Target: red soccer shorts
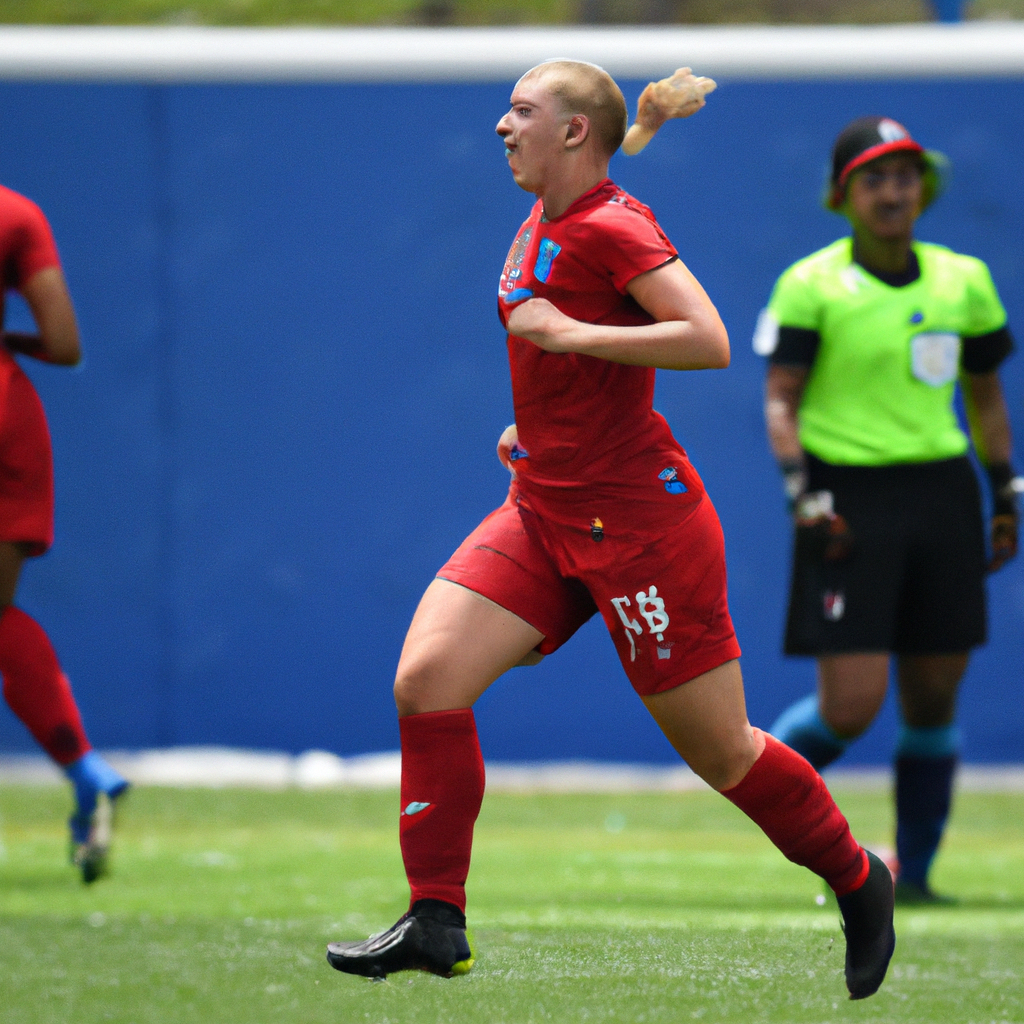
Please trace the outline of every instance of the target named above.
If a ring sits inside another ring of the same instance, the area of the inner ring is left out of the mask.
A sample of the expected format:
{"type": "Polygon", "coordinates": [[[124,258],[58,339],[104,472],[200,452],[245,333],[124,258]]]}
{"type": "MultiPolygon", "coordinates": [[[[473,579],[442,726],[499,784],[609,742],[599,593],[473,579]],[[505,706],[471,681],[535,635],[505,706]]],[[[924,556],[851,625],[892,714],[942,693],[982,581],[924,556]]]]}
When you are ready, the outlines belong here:
{"type": "Polygon", "coordinates": [[[54,486],[50,437],[41,401],[28,378],[9,356],[0,352],[0,542],[27,543],[32,555],[42,554],[52,545],[54,528],[54,486]]]}
{"type": "Polygon", "coordinates": [[[537,651],[548,655],[565,643],[595,612],[600,610],[634,690],[645,696],[671,689],[741,655],[727,604],[724,542],[717,514],[706,495],[695,503],[679,503],[678,514],[666,521],[664,507],[651,512],[637,503],[604,501],[592,507],[586,500],[543,514],[512,486],[507,501],[484,520],[438,573],[439,577],[467,587],[517,615],[545,635],[537,651]]]}

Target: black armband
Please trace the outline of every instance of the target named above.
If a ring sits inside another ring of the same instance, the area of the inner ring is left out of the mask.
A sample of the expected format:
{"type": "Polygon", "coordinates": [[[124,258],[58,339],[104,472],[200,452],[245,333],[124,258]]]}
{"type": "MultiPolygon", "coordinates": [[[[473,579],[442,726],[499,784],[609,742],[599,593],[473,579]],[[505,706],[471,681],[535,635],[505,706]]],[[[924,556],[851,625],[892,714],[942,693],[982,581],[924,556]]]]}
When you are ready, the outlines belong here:
{"type": "Polygon", "coordinates": [[[993,463],[985,468],[990,481],[992,491],[993,515],[1017,516],[1017,494],[1024,490],[1024,479],[1015,475],[1013,468],[1009,462],[993,463]]]}
{"type": "Polygon", "coordinates": [[[1013,336],[1006,325],[994,331],[983,335],[962,338],[962,347],[961,366],[965,372],[975,374],[989,373],[995,370],[1014,349],[1013,336]]]}
{"type": "Polygon", "coordinates": [[[33,356],[36,358],[45,360],[45,350],[39,335],[25,332],[14,332],[7,331],[0,333],[0,339],[5,347],[10,351],[14,353],[33,356]]]}
{"type": "Polygon", "coordinates": [[[820,342],[820,336],[817,330],[785,326],[779,326],[778,331],[778,339],[776,347],[769,357],[769,362],[774,365],[792,365],[810,368],[813,364],[820,342]]]}

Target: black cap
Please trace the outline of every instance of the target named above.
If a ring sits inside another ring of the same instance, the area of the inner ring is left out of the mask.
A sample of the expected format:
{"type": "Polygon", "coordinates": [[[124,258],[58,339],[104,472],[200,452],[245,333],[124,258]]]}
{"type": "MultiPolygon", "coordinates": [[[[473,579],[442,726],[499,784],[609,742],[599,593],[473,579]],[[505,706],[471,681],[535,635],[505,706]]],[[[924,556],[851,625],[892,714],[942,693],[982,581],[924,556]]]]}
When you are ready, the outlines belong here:
{"type": "Polygon", "coordinates": [[[929,204],[941,190],[940,173],[947,163],[941,154],[926,150],[912,138],[908,130],[896,120],[884,117],[864,117],[851,122],[838,136],[833,147],[831,176],[825,205],[832,210],[839,210],[845,199],[846,184],[854,171],[869,162],[892,153],[906,152],[920,155],[927,180],[924,206],[929,204]]]}

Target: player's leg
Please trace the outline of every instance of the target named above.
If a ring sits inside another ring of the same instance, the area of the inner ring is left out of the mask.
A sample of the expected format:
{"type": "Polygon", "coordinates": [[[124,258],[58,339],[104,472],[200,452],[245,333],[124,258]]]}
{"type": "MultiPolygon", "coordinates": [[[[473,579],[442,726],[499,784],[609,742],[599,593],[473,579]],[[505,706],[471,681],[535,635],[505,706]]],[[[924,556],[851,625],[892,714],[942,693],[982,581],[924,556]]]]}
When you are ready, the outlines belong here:
{"type": "Polygon", "coordinates": [[[960,738],[955,722],[956,694],[968,662],[968,653],[946,655],[902,655],[897,662],[902,722],[894,762],[896,817],[896,845],[899,868],[896,889],[897,900],[906,903],[943,901],[928,884],[928,874],[942,838],[950,812],[953,786],[958,762],[960,738]]]}
{"type": "Polygon", "coordinates": [[[417,609],[404,644],[395,681],[402,753],[400,842],[411,895],[409,912],[387,931],[362,943],[333,943],[328,946],[328,961],[339,971],[379,978],[396,971],[418,969],[448,977],[468,971],[473,961],[465,933],[465,884],[469,870],[474,826],[484,792],[484,765],[471,706],[491,683],[537,647],[545,636],[513,613],[461,585],[438,578],[429,585],[417,609]]]}
{"type": "Polygon", "coordinates": [[[835,890],[843,917],[847,945],[846,982],[852,998],[863,998],[875,992],[884,978],[894,948],[892,879],[885,864],[858,844],[821,778],[805,759],[772,737],[748,725],[739,662],[731,661],[670,690],[643,697],[644,702],[673,746],[698,774],[754,820],[787,858],[811,869],[835,890]]]}
{"type": "Polygon", "coordinates": [[[805,757],[819,771],[839,758],[851,742],[863,733],[875,718],[884,700],[888,685],[889,655],[884,653],[862,653],[823,656],[817,660],[818,690],[792,705],[779,716],[769,729],[770,733],[805,757]]]}
{"type": "MultiPolygon", "coordinates": [[[[819,775],[804,758],[772,737],[748,725],[738,648],[727,602],[724,543],[712,502],[705,499],[669,529],[645,539],[642,556],[596,564],[588,578],[629,679],[673,746],[697,773],[750,816],[788,858],[817,872],[836,891],[844,917],[847,939],[846,978],[854,999],[872,994],[883,980],[895,941],[892,929],[893,889],[887,867],[859,846],[819,775]]],[[[617,538],[612,534],[603,541],[614,557],[617,538]]],[[[577,559],[585,558],[586,544],[577,559]]]]}
{"type": "Polygon", "coordinates": [[[473,830],[484,790],[484,768],[471,707],[487,687],[505,671],[556,649],[596,611],[589,594],[577,583],[564,580],[543,545],[535,515],[511,498],[466,539],[425,592],[406,637],[395,681],[402,752],[400,839],[411,894],[410,911],[389,930],[362,943],[331,943],[327,959],[340,971],[374,977],[405,969],[422,969],[448,977],[469,969],[473,960],[465,935],[465,883],[469,868],[473,830]]]}
{"type": "Polygon", "coordinates": [[[466,587],[438,578],[430,584],[418,608],[403,647],[395,682],[403,756],[402,783],[401,844],[413,902],[424,899],[443,900],[465,911],[465,882],[469,866],[473,827],[484,791],[484,767],[471,706],[492,682],[519,662],[544,639],[543,634],[513,613],[466,587]]]}
{"type": "Polygon", "coordinates": [[[39,623],[12,603],[25,554],[24,545],[0,541],[0,674],[3,678],[3,694],[8,705],[50,757],[59,764],[74,786],[77,807],[71,818],[72,856],[88,883],[104,874],[109,840],[108,806],[98,809],[101,795],[115,801],[129,784],[90,747],[73,694],[49,638],[39,623]]]}

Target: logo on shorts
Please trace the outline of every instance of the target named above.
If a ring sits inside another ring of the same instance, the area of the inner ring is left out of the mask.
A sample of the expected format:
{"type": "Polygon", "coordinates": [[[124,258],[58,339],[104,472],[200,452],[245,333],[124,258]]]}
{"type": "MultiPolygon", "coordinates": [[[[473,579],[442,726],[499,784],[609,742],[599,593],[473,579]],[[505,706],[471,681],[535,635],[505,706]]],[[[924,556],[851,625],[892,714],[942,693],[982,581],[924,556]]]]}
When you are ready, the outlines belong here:
{"type": "MultiPolygon", "coordinates": [[[[672,643],[664,644],[664,633],[670,622],[670,618],[665,609],[665,600],[658,595],[657,586],[651,585],[648,592],[640,591],[635,596],[637,610],[647,623],[650,632],[659,643],[658,658],[663,659],[670,657],[672,643]]],[[[611,602],[625,628],[626,636],[630,643],[631,653],[630,662],[636,661],[636,647],[633,633],[642,637],[644,629],[638,620],[629,616],[625,609],[632,607],[630,600],[627,596],[613,598],[611,602]]]]}
{"type": "Polygon", "coordinates": [[[664,485],[667,492],[673,494],[679,494],[686,493],[688,489],[684,483],[678,479],[678,472],[676,467],[667,467],[658,474],[658,479],[664,482],[664,485]]]}
{"type": "Polygon", "coordinates": [[[845,610],[845,594],[841,591],[826,591],[823,595],[823,614],[825,619],[832,622],[838,621],[843,617],[845,610]]]}
{"type": "Polygon", "coordinates": [[[596,542],[601,542],[604,538],[604,534],[603,523],[600,518],[593,518],[590,523],[590,528],[592,539],[596,542]]]}

